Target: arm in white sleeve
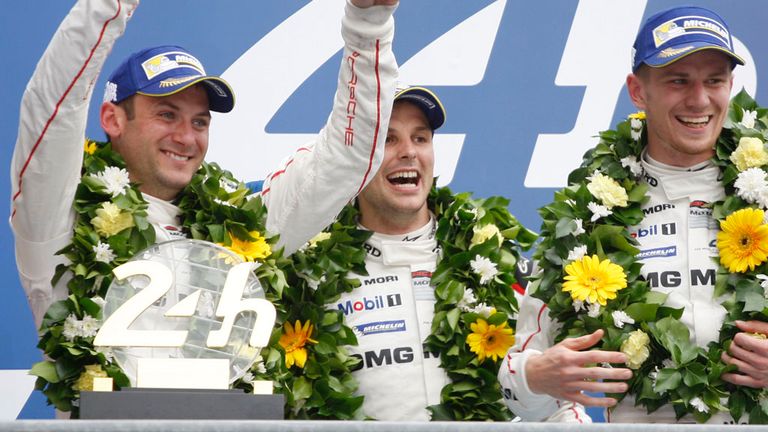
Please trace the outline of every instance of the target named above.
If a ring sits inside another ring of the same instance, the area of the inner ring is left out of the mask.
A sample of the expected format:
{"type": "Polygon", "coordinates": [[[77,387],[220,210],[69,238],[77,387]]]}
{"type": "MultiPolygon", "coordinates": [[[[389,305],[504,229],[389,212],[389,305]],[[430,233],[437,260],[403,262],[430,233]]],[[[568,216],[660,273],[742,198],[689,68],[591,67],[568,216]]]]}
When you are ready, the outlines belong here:
{"type": "Polygon", "coordinates": [[[54,294],[50,282],[56,266],[62,259],[52,255],[69,242],[74,219],[71,206],[80,175],[88,108],[94,84],[115,41],[124,31],[128,20],[138,4],[138,0],[80,0],[72,9],[60,25],[39,62],[26,88],[21,102],[19,129],[11,166],[12,197],[10,223],[15,236],[17,265],[20,276],[38,325],[47,308],[53,300],[63,298],[64,291],[54,294]]]}
{"type": "Polygon", "coordinates": [[[344,206],[359,193],[374,176],[383,159],[385,140],[394,97],[397,68],[391,45],[394,32],[393,6],[375,6],[361,10],[347,2],[342,25],[342,34],[345,44],[332,113],[324,127],[313,142],[299,150],[283,163],[282,167],[267,177],[261,193],[268,210],[267,231],[280,235],[280,244],[285,246],[288,255],[332,222],[344,206]]]}
{"type": "Polygon", "coordinates": [[[515,336],[515,345],[510,349],[501,365],[498,376],[505,402],[513,413],[526,421],[541,421],[591,423],[591,419],[580,404],[558,400],[548,395],[535,393],[529,388],[526,373],[526,362],[531,355],[540,354],[554,344],[554,337],[557,330],[555,324],[549,316],[549,310],[541,300],[531,297],[527,289],[520,304],[515,336]]]}

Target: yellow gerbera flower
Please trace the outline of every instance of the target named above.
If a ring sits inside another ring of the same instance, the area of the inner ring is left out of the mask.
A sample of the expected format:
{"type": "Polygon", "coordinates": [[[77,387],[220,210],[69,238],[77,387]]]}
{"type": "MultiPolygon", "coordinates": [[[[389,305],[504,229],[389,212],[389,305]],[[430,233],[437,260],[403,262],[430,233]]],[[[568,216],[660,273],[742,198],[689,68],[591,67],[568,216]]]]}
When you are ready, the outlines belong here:
{"type": "Polygon", "coordinates": [[[500,326],[489,324],[484,319],[480,318],[475,323],[471,323],[470,326],[472,333],[467,336],[467,343],[470,347],[470,350],[478,355],[480,362],[482,362],[487,358],[492,358],[494,362],[506,355],[508,349],[513,345],[515,340],[513,332],[513,329],[507,327],[507,321],[503,322],[500,326]]]}
{"type": "Polygon", "coordinates": [[[284,331],[280,338],[279,343],[286,352],[285,363],[288,368],[295,364],[302,369],[307,361],[307,351],[305,347],[306,343],[317,343],[317,341],[310,338],[313,330],[313,326],[309,321],[305,322],[303,326],[299,320],[296,320],[293,327],[288,321],[284,325],[284,331]]]}
{"type": "Polygon", "coordinates": [[[230,233],[231,244],[229,246],[223,245],[235,253],[241,256],[245,261],[252,262],[261,259],[267,258],[271,253],[271,249],[265,238],[257,231],[250,231],[249,234],[254,239],[253,241],[241,240],[234,236],[230,233]]]}
{"type": "Polygon", "coordinates": [[[625,273],[622,267],[613,263],[608,259],[601,261],[597,255],[592,255],[573,262],[564,268],[567,274],[562,287],[563,291],[570,292],[573,300],[595,302],[606,306],[606,300],[616,298],[617,292],[627,286],[625,273]]]}
{"type": "Polygon", "coordinates": [[[97,146],[96,142],[88,139],[86,139],[84,145],[84,152],[90,155],[94,154],[97,148],[97,146]]]}
{"type": "Polygon", "coordinates": [[[746,272],[748,268],[750,271],[768,259],[768,226],[763,224],[764,212],[758,209],[747,208],[731,213],[721,224],[721,230],[717,237],[717,244],[720,254],[720,261],[723,266],[727,267],[730,272],[746,272]]]}
{"type": "Polygon", "coordinates": [[[641,120],[645,120],[646,118],[646,113],[643,111],[639,111],[635,113],[629,115],[628,118],[633,119],[641,120]]]}

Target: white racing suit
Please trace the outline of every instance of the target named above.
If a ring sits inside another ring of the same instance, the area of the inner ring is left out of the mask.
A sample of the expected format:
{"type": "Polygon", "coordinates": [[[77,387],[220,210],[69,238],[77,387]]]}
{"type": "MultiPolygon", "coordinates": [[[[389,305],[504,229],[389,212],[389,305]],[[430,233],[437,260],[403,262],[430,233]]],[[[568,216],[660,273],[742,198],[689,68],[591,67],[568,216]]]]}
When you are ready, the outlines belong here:
{"type": "MultiPolygon", "coordinates": [[[[18,271],[38,327],[50,303],[66,298],[66,280],[52,287],[51,280],[57,265],[64,262],[64,258],[53,254],[70,243],[75,216],[71,206],[80,178],[86,122],[93,86],[114,43],[121,36],[139,0],[80,0],[61,24],[40,61],[25,91],[21,104],[19,131],[11,168],[12,194],[11,226],[15,236],[18,271]]],[[[375,7],[363,10],[348,3],[342,25],[345,48],[332,115],[314,141],[299,151],[267,180],[263,194],[268,210],[267,231],[281,234],[281,243],[290,254],[331,222],[342,208],[373,176],[381,163],[397,72],[391,45],[394,30],[393,7],[375,7]]],[[[156,229],[158,243],[180,235],[178,209],[172,204],[145,195],[149,203],[149,220],[156,229]]]]}
{"type": "MultiPolygon", "coordinates": [[[[431,333],[435,299],[431,278],[440,255],[439,247],[435,239],[435,223],[434,219],[422,228],[404,235],[387,235],[376,233],[365,243],[367,276],[351,275],[361,280],[361,286],[350,293],[343,293],[336,305],[345,314],[345,321],[356,333],[359,345],[349,348],[350,352],[361,360],[359,368],[353,373],[359,383],[358,393],[365,396],[363,408],[366,415],[380,420],[399,421],[428,421],[431,415],[425,407],[440,403],[441,389],[450,382],[446,373],[440,366],[440,358],[424,349],[424,341],[431,333]]],[[[526,265],[520,264],[517,276],[520,281],[526,265]]],[[[520,292],[525,288],[518,286],[515,291],[520,292]]]]}
{"type": "MultiPolygon", "coordinates": [[[[642,273],[653,290],[668,294],[666,306],[685,309],[681,320],[690,330],[692,341],[702,347],[717,339],[726,311],[713,296],[717,262],[712,258],[717,256],[716,239],[719,224],[712,217],[711,203],[724,198],[719,168],[707,162],[687,170],[666,166],[651,160],[646,155],[643,159],[644,178],[649,187],[649,201],[643,205],[644,218],[640,225],[630,228],[630,234],[638,240],[640,252],[637,257],[643,264],[642,273]]],[[[507,404],[514,413],[528,421],[562,421],[591,422],[580,405],[555,399],[547,395],[533,393],[527,385],[525,366],[528,356],[541,352],[554,344],[554,337],[557,330],[544,303],[526,294],[520,307],[515,346],[510,350],[498,374],[507,404]]],[[[675,423],[675,412],[669,404],[648,415],[643,407],[634,407],[634,398],[628,395],[617,407],[606,413],[606,422],[675,423]]],[[[730,414],[722,413],[712,417],[709,423],[729,423],[730,414]]],[[[695,423],[691,417],[684,417],[679,421],[695,423]]]]}

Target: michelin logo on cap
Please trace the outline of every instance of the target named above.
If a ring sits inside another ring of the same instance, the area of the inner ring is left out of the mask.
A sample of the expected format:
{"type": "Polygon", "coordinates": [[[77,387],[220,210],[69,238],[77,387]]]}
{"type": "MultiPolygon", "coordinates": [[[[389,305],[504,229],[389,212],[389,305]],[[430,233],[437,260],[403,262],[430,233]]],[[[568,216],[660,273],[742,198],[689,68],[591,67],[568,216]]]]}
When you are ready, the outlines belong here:
{"type": "Polygon", "coordinates": [[[728,31],[717,22],[709,18],[700,16],[687,16],[685,17],[679,17],[661,24],[653,30],[654,42],[657,48],[675,38],[689,34],[706,34],[720,39],[724,45],[730,47],[730,40],[728,31]]]}

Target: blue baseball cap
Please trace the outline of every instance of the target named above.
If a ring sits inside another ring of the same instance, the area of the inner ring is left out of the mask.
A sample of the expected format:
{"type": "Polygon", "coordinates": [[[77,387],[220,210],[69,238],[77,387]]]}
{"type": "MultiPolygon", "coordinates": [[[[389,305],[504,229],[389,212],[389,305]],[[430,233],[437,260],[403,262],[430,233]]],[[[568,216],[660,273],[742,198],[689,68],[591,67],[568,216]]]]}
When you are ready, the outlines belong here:
{"type": "Polygon", "coordinates": [[[118,103],[135,94],[158,97],[171,95],[199,83],[203,84],[208,94],[209,104],[209,109],[218,112],[230,112],[234,106],[234,94],[228,83],[219,77],[207,75],[201,62],[195,57],[182,47],[169,45],[145,49],[129,56],[109,77],[106,84],[104,96],[104,101],[118,103]]]}
{"type": "Polygon", "coordinates": [[[394,101],[407,101],[417,106],[425,115],[433,131],[441,127],[445,121],[446,113],[444,108],[439,98],[430,90],[426,88],[414,86],[414,87],[397,88],[394,101]]]}
{"type": "Polygon", "coordinates": [[[693,6],[681,6],[662,11],[648,18],[644,23],[637,35],[633,48],[633,64],[632,69],[634,73],[643,63],[653,67],[663,67],[693,53],[707,49],[719,50],[731,57],[734,66],[744,64],[744,60],[734,52],[732,37],[727,25],[721,17],[709,9],[693,6]]]}

